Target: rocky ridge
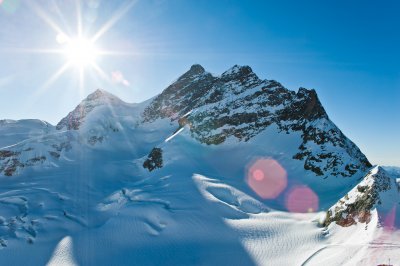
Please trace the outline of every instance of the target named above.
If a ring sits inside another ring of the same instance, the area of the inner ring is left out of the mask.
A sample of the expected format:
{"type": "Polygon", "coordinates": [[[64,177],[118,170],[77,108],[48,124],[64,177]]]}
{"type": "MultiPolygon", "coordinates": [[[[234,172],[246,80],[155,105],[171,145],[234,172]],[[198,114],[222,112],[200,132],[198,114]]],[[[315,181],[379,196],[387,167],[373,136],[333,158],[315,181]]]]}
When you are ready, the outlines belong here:
{"type": "Polygon", "coordinates": [[[389,202],[394,202],[393,208],[400,204],[400,199],[399,195],[400,189],[398,185],[381,166],[377,166],[368,173],[362,181],[347,194],[328,210],[326,219],[324,224],[327,226],[334,222],[340,226],[347,227],[359,223],[363,223],[368,224],[371,219],[371,212],[375,209],[377,209],[380,222],[382,223],[384,219],[392,209],[381,210],[381,206],[386,206],[387,208],[389,202]]]}
{"type": "Polygon", "coordinates": [[[297,93],[287,89],[275,80],[261,80],[252,70],[249,66],[240,66],[236,65],[219,76],[214,76],[207,72],[199,65],[193,65],[188,71],[156,97],[145,110],[143,114],[143,122],[149,123],[159,119],[168,118],[173,121],[178,120],[180,128],[188,124],[193,137],[202,143],[218,145],[233,137],[240,141],[248,141],[268,127],[275,126],[283,133],[300,132],[303,140],[298,148],[298,152],[292,155],[294,159],[304,161],[304,169],[312,171],[317,175],[322,176],[332,175],[346,177],[353,176],[356,172],[368,169],[371,165],[355,144],[350,141],[334,124],[327,115],[315,91],[300,88],[297,93]]]}

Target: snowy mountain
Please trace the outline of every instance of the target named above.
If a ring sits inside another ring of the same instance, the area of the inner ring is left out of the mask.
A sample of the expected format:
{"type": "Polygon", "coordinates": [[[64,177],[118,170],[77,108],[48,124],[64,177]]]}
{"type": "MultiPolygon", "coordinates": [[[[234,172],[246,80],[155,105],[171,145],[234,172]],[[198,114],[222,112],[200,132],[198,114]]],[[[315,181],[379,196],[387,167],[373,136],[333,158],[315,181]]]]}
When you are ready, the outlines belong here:
{"type": "Polygon", "coordinates": [[[83,121],[86,116],[97,107],[102,106],[107,106],[124,105],[125,103],[115,96],[103,90],[98,89],[93,93],[91,94],[85,99],[71,112],[57,124],[56,128],[59,130],[65,129],[70,130],[78,130],[83,121]]]}
{"type": "MultiPolygon", "coordinates": [[[[141,265],[218,265],[222,264],[245,265],[314,265],[318,263],[336,265],[360,263],[375,265],[382,262],[367,257],[371,242],[381,237],[387,215],[393,211],[392,242],[397,240],[399,194],[397,185],[380,167],[371,169],[371,164],[354,143],[350,141],[328,117],[315,91],[301,88],[296,92],[288,90],[275,80],[262,80],[247,66],[235,66],[218,76],[208,73],[199,65],[194,65],[157,96],[140,104],[130,104],[103,90],[93,92],[54,127],[40,120],[0,121],[0,240],[0,260],[13,264],[26,263],[24,258],[36,256],[29,264],[130,265],[134,262],[141,265]],[[359,239],[357,244],[367,248],[353,258],[354,249],[343,249],[344,255],[333,260],[324,259],[334,255],[334,246],[349,247],[345,235],[359,239]],[[361,226],[368,222],[368,230],[361,226]]],[[[384,242],[381,255],[394,254],[384,242]]]]}
{"type": "Polygon", "coordinates": [[[153,121],[160,118],[168,118],[175,120],[181,118],[179,122],[180,126],[188,124],[193,137],[202,143],[211,144],[219,144],[225,142],[230,136],[242,141],[248,141],[255,136],[269,127],[276,127],[278,131],[288,134],[295,132],[301,133],[301,142],[292,158],[303,161],[305,169],[313,171],[317,175],[351,177],[360,170],[364,171],[371,166],[367,159],[360,151],[329,119],[317,96],[316,91],[300,88],[298,92],[290,91],[274,80],[260,80],[249,66],[242,67],[237,65],[228,70],[218,77],[213,76],[198,65],[195,65],[154,99],[144,112],[144,121],[153,121]]]}

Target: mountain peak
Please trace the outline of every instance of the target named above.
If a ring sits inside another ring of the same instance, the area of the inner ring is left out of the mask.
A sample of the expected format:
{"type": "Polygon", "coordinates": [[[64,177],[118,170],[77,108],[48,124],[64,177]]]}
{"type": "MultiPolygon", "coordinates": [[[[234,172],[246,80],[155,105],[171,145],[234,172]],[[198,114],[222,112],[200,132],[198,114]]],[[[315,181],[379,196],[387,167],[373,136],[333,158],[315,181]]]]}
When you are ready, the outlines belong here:
{"type": "Polygon", "coordinates": [[[196,76],[204,74],[206,72],[204,68],[199,64],[193,64],[190,69],[181,76],[180,76],[178,80],[182,80],[191,79],[196,76]]]}
{"type": "Polygon", "coordinates": [[[189,72],[193,73],[194,74],[201,74],[205,72],[205,69],[199,64],[193,64],[190,69],[189,72]]]}
{"type": "Polygon", "coordinates": [[[246,76],[250,74],[254,74],[254,73],[251,67],[246,65],[246,66],[235,65],[229,69],[222,74],[221,77],[232,76],[246,76]]]}
{"type": "Polygon", "coordinates": [[[95,107],[105,105],[110,105],[121,104],[124,102],[116,96],[106,91],[101,89],[97,89],[97,90],[90,94],[71,112],[65,117],[57,124],[56,129],[60,130],[65,128],[69,130],[74,129],[72,130],[77,130],[83,121],[87,114],[91,112],[95,107]]]}
{"type": "Polygon", "coordinates": [[[96,101],[100,101],[105,102],[103,101],[112,102],[121,102],[121,100],[116,96],[102,89],[97,89],[97,90],[87,96],[83,101],[84,102],[96,101]]]}
{"type": "Polygon", "coordinates": [[[371,166],[367,159],[361,152],[330,120],[317,95],[316,90],[300,88],[297,93],[284,88],[280,83],[272,80],[260,80],[249,66],[243,66],[235,65],[219,76],[213,76],[209,73],[197,75],[193,75],[200,66],[194,65],[191,69],[154,99],[143,111],[143,122],[151,122],[161,118],[169,118],[175,121],[184,115],[185,119],[181,120],[180,126],[186,123],[190,125],[191,134],[202,143],[217,145],[224,142],[232,136],[240,141],[248,141],[274,123],[280,131],[288,133],[295,131],[301,131],[302,143],[295,152],[293,158],[304,162],[304,169],[309,170],[320,176],[335,175],[350,177],[371,166]],[[324,149],[328,145],[339,147],[344,152],[329,152],[324,149]],[[325,164],[334,164],[334,168],[321,167],[325,164]],[[319,146],[321,150],[316,150],[315,143],[319,146]],[[185,115],[192,110],[189,116],[185,115]]]}
{"type": "Polygon", "coordinates": [[[325,110],[318,97],[317,92],[313,89],[308,89],[301,87],[300,87],[296,95],[297,95],[299,99],[304,99],[305,107],[305,108],[302,112],[304,117],[314,119],[323,117],[328,118],[328,116],[325,110]]]}

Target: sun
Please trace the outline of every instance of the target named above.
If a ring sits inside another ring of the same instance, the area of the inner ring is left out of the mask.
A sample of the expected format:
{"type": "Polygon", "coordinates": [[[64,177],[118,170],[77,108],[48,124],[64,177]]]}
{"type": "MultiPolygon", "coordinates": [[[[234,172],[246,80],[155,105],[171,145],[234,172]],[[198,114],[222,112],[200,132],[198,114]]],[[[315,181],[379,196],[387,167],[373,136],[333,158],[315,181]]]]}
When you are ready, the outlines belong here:
{"type": "Polygon", "coordinates": [[[99,53],[95,46],[93,42],[88,39],[80,37],[75,39],[67,39],[64,50],[64,54],[68,60],[68,64],[75,66],[79,68],[83,68],[94,64],[99,53]]]}
{"type": "MultiPolygon", "coordinates": [[[[38,91],[38,95],[43,93],[61,76],[68,70],[74,68],[78,71],[79,89],[81,93],[84,90],[85,82],[85,76],[88,74],[93,78],[102,80],[107,82],[111,82],[111,75],[98,64],[100,60],[104,56],[136,56],[136,53],[120,51],[99,49],[97,43],[105,34],[109,30],[132,8],[137,1],[135,0],[128,0],[117,9],[113,15],[96,31],[92,32],[88,30],[88,26],[85,26],[81,6],[84,1],[75,0],[76,14],[76,30],[70,25],[64,23],[64,27],[62,27],[39,5],[34,1],[28,1],[30,6],[35,12],[56,34],[55,39],[59,46],[55,48],[47,49],[44,48],[23,50],[34,53],[49,54],[55,54],[60,55],[65,58],[65,62],[44,83],[38,91]]],[[[64,21],[63,13],[58,15],[64,21]]]]}

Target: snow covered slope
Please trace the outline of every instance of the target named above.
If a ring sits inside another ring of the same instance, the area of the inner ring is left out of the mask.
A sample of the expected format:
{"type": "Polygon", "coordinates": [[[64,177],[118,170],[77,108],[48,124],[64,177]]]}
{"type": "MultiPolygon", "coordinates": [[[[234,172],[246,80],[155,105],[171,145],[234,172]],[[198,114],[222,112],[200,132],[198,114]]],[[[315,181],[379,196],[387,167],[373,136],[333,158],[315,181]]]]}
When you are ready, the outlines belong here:
{"type": "Polygon", "coordinates": [[[400,167],[390,166],[383,166],[384,170],[393,178],[398,182],[396,183],[400,183],[400,167]]]}
{"type": "Polygon", "coordinates": [[[32,119],[27,119],[25,120],[0,120],[0,148],[12,145],[31,138],[39,137],[46,134],[50,132],[54,127],[45,121],[32,119]]]}
{"type": "MultiPolygon", "coordinates": [[[[383,189],[376,192],[382,199],[382,206],[369,208],[371,217],[367,230],[359,223],[346,227],[338,226],[335,219],[324,221],[327,211],[347,194],[358,195],[354,188],[371,168],[369,162],[357,147],[331,122],[314,90],[301,89],[297,92],[289,91],[276,81],[259,79],[249,67],[235,66],[219,76],[210,75],[200,65],[195,65],[159,95],[143,103],[129,104],[101,89],[92,93],[54,127],[46,123],[17,121],[19,131],[0,123],[0,139],[5,139],[0,149],[0,261],[10,264],[53,265],[67,264],[72,265],[222,265],[318,265],[325,257],[333,256],[336,248],[347,243],[344,234],[359,238],[358,245],[368,248],[371,242],[377,240],[375,212],[387,211],[398,195],[392,183],[388,192],[383,189]]],[[[385,183],[386,178],[377,178],[381,170],[372,170],[360,186],[385,183]]],[[[334,258],[330,266],[353,262],[348,248],[340,258],[334,258]]],[[[356,263],[366,259],[368,253],[360,253],[356,263]]],[[[398,240],[396,234],[392,234],[393,241],[398,240]]],[[[395,209],[394,222],[398,219],[395,209]]]]}
{"type": "Polygon", "coordinates": [[[92,111],[97,107],[104,106],[112,106],[125,105],[125,103],[115,96],[103,90],[98,89],[81,102],[77,107],[58,123],[56,127],[58,130],[65,129],[71,130],[72,129],[77,130],[83,122],[84,118],[92,111]]]}

